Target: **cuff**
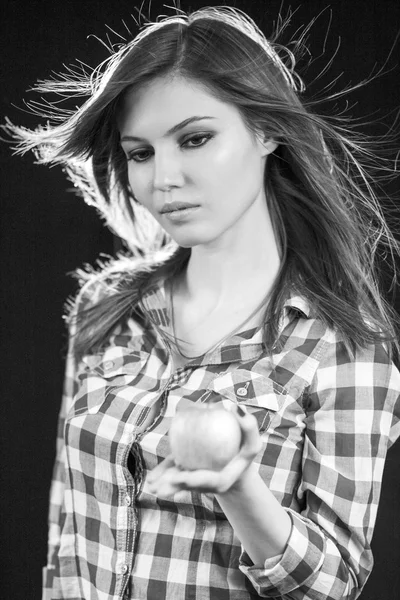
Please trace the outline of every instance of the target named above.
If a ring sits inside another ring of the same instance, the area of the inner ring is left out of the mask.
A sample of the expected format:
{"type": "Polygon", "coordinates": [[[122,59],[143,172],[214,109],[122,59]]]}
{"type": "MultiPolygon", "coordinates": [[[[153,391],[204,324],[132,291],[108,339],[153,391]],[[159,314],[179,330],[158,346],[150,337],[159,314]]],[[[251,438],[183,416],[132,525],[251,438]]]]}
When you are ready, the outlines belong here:
{"type": "Polygon", "coordinates": [[[42,600],[52,600],[53,596],[52,592],[53,588],[53,580],[56,569],[51,567],[42,567],[42,600]]]}
{"type": "MultiPolygon", "coordinates": [[[[274,567],[281,561],[283,554],[281,554],[267,559],[264,563],[264,569],[271,569],[274,567]]],[[[252,567],[254,565],[249,556],[244,549],[240,557],[240,563],[246,566],[252,567]]]]}
{"type": "Polygon", "coordinates": [[[265,561],[262,567],[254,566],[246,552],[242,552],[239,561],[239,568],[248,578],[259,595],[266,597],[282,596],[306,584],[308,579],[313,576],[320,568],[323,562],[325,554],[325,538],[317,526],[294,511],[286,509],[292,521],[292,530],[285,549],[281,557],[273,557],[265,561]]]}

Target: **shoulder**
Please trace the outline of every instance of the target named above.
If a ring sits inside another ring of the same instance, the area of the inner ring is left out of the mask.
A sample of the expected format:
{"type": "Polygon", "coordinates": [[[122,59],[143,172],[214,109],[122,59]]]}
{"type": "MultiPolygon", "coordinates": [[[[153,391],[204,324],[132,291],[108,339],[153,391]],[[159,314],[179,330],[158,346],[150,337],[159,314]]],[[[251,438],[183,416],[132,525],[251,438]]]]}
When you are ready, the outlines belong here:
{"type": "MultiPolygon", "coordinates": [[[[378,340],[374,342],[366,342],[361,345],[351,341],[340,328],[331,323],[320,312],[317,305],[315,305],[304,295],[299,293],[290,295],[283,305],[289,315],[285,322],[288,326],[283,337],[286,343],[287,349],[303,346],[307,347],[312,353],[316,365],[323,364],[340,364],[344,362],[355,363],[361,362],[389,364],[393,361],[389,357],[389,344],[378,340]]],[[[370,330],[374,331],[374,321],[360,309],[360,313],[365,324],[370,330]]]]}
{"type": "Polygon", "coordinates": [[[351,388],[368,386],[383,389],[394,388],[399,393],[398,370],[389,354],[386,345],[380,342],[372,343],[366,343],[362,346],[350,342],[341,331],[326,322],[311,305],[307,300],[296,297],[286,303],[286,308],[290,310],[290,317],[287,321],[287,325],[282,334],[282,345],[278,356],[279,364],[301,376],[304,383],[309,390],[326,388],[345,387],[351,388]]]}
{"type": "Polygon", "coordinates": [[[308,364],[310,377],[309,384],[305,390],[305,404],[308,405],[307,411],[320,409],[338,411],[344,417],[352,418],[348,410],[360,411],[360,419],[368,410],[370,415],[377,413],[398,414],[400,410],[400,372],[390,357],[384,344],[380,342],[374,343],[368,343],[363,346],[350,347],[340,332],[322,323],[317,319],[319,329],[323,332],[315,347],[314,359],[308,364]]]}

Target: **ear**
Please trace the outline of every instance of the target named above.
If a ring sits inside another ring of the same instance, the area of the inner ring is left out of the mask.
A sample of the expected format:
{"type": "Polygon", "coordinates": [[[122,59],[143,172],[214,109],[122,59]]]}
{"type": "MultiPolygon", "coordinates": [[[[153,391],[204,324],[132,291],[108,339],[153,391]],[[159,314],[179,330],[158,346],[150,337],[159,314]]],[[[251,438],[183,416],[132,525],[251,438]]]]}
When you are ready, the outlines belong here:
{"type": "Polygon", "coordinates": [[[271,138],[268,138],[264,136],[263,138],[258,138],[259,143],[262,156],[266,156],[274,152],[278,146],[279,145],[276,141],[271,138]]]}
{"type": "Polygon", "coordinates": [[[273,138],[268,137],[264,132],[260,131],[256,133],[256,141],[260,151],[262,157],[266,156],[270,154],[275,151],[279,144],[273,138]]]}

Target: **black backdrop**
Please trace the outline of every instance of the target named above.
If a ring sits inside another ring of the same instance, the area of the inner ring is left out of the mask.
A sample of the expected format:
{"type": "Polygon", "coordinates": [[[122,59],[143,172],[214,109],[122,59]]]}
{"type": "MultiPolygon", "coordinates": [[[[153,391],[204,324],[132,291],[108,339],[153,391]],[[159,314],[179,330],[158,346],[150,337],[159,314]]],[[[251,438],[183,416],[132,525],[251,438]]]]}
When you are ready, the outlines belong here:
{"type": "MultiPolygon", "coordinates": [[[[63,350],[66,340],[61,314],[64,301],[77,287],[67,273],[86,262],[93,263],[100,252],[113,253],[117,244],[94,210],[73,194],[60,169],[49,169],[33,165],[33,156],[13,157],[6,144],[0,144],[2,220],[1,225],[1,288],[3,292],[2,329],[2,390],[0,398],[1,448],[1,472],[0,600],[38,600],[41,595],[41,568],[46,562],[47,513],[48,491],[54,457],[57,414],[59,407],[63,374],[63,350]]],[[[34,94],[25,92],[35,81],[80,59],[92,66],[107,57],[107,52],[90,33],[105,38],[105,24],[122,33],[122,19],[133,25],[131,14],[138,15],[134,5],[140,8],[142,1],[122,0],[118,2],[98,0],[9,0],[3,3],[1,25],[1,115],[29,127],[36,123],[36,119],[13,106],[23,107],[22,97],[34,99],[34,94]]],[[[301,3],[293,1],[291,7],[297,9],[290,32],[328,7],[312,30],[311,49],[315,58],[321,54],[331,7],[332,23],[326,47],[326,57],[318,59],[308,70],[305,80],[312,81],[342,38],[338,55],[327,76],[310,87],[314,93],[341,73],[339,84],[335,89],[367,77],[375,65],[383,66],[400,28],[400,3],[396,0],[345,0],[335,1],[305,0],[301,3]]],[[[363,600],[397,600],[400,596],[400,477],[398,473],[400,442],[389,451],[385,470],[382,497],[373,544],[376,566],[362,595],[363,600]]],[[[395,47],[386,67],[395,69],[350,97],[359,104],[350,111],[356,117],[379,111],[381,117],[399,106],[399,41],[395,47]]],[[[268,32],[282,0],[232,1],[232,5],[247,11],[268,32]]],[[[224,2],[181,1],[184,10],[224,2]]],[[[152,20],[160,13],[172,13],[160,3],[152,1],[152,20]]],[[[383,130],[372,124],[363,128],[370,133],[379,133],[383,130]]],[[[396,193],[399,184],[395,181],[387,187],[389,192],[396,193]]],[[[143,5],[147,15],[148,0],[143,5]]]]}

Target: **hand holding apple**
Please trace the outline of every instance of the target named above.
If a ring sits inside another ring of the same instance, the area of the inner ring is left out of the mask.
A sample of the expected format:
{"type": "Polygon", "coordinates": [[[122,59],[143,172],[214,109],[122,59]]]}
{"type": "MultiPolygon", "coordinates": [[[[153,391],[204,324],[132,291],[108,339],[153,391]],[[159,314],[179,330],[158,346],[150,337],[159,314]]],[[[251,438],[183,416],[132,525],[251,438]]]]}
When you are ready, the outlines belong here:
{"type": "MultiPolygon", "coordinates": [[[[162,497],[168,497],[179,491],[184,490],[196,491],[202,493],[224,494],[234,488],[243,485],[253,460],[262,447],[262,443],[256,418],[252,415],[245,412],[241,407],[235,406],[231,412],[221,409],[235,418],[240,430],[240,437],[233,433],[234,427],[230,421],[231,432],[229,438],[229,444],[226,440],[217,448],[220,453],[215,457],[216,435],[222,435],[216,426],[217,418],[207,433],[207,438],[204,437],[204,424],[209,423],[211,418],[217,414],[214,409],[208,408],[206,404],[197,406],[196,412],[178,417],[181,413],[186,413],[186,408],[176,414],[177,424],[171,427],[172,431],[172,452],[147,475],[146,481],[150,492],[162,497]],[[187,418],[191,424],[191,429],[182,427],[187,418]],[[200,448],[203,453],[200,457],[196,453],[200,448]],[[215,447],[211,453],[211,445],[215,447]]],[[[227,424],[226,414],[217,416],[219,424],[223,421],[227,424]]]]}
{"type": "Polygon", "coordinates": [[[222,403],[211,404],[202,404],[196,403],[176,413],[169,431],[169,440],[171,451],[177,466],[184,470],[208,469],[219,471],[239,452],[241,443],[242,434],[238,419],[230,412],[223,407],[222,403]]]}

